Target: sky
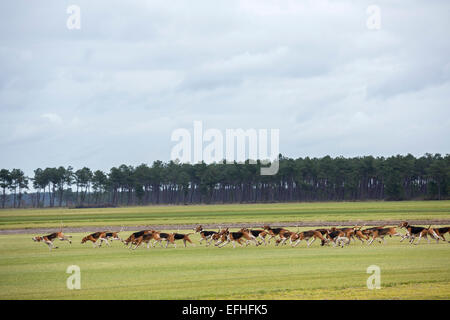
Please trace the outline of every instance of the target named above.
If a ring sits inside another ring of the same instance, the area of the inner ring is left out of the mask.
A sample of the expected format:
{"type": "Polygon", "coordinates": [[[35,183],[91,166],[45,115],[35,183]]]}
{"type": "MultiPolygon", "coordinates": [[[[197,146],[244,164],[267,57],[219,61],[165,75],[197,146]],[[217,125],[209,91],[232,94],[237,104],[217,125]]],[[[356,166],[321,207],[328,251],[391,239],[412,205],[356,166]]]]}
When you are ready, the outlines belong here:
{"type": "Polygon", "coordinates": [[[170,136],[178,127],[192,131],[194,121],[201,121],[205,129],[217,129],[225,133],[225,129],[279,129],[279,151],[287,157],[360,156],[388,156],[400,154],[450,153],[450,1],[362,1],[226,0],[152,1],[16,0],[0,1],[0,168],[22,168],[28,176],[38,167],[72,166],[76,169],[86,167],[108,171],[112,166],[150,164],[156,160],[169,161],[175,143],[170,136]],[[67,10],[73,4],[80,9],[80,29],[67,27],[73,13],[67,10]]]}

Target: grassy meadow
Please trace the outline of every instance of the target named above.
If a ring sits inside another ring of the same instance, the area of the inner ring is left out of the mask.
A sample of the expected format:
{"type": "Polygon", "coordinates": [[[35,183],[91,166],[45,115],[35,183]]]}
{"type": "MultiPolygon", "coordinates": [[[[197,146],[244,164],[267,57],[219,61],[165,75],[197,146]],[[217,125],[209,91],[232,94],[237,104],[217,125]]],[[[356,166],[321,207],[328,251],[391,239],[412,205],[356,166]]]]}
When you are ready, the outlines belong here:
{"type": "MultiPolygon", "coordinates": [[[[144,246],[134,251],[126,249],[122,243],[116,241],[109,247],[93,248],[91,242],[83,245],[79,242],[85,234],[72,233],[73,243],[54,241],[58,249],[50,251],[45,244],[32,242],[30,234],[0,235],[0,299],[450,299],[450,243],[421,240],[420,245],[410,245],[406,242],[399,243],[399,237],[387,239],[387,245],[375,242],[370,246],[358,242],[344,248],[321,247],[318,240],[308,249],[303,241],[296,249],[289,246],[276,247],[273,243],[267,246],[232,247],[231,243],[223,248],[199,246],[199,234],[190,235],[196,245],[184,248],[180,241],[175,249],[157,247],[148,249],[144,246]],[[81,290],[70,290],[66,288],[67,268],[70,264],[81,267],[81,290]],[[381,268],[381,289],[369,290],[365,284],[369,275],[365,272],[371,264],[381,268]]],[[[142,207],[106,209],[88,209],[10,210],[0,211],[1,222],[0,229],[58,227],[62,219],[65,226],[92,226],[94,230],[107,226],[130,225],[220,223],[225,226],[227,222],[322,221],[396,219],[450,219],[450,201],[434,202],[419,202],[296,203],[292,204],[142,207]]],[[[131,232],[123,232],[122,237],[128,236],[131,232]]]]}
{"type": "Polygon", "coordinates": [[[143,225],[198,224],[232,223],[312,221],[378,220],[403,219],[450,219],[450,201],[421,201],[381,202],[340,202],[306,203],[249,204],[173,206],[157,206],[90,209],[24,209],[0,210],[0,229],[14,229],[48,227],[60,227],[61,220],[66,227],[98,226],[130,226],[143,225]]]}
{"type": "Polygon", "coordinates": [[[74,234],[74,241],[72,245],[66,242],[54,241],[59,248],[50,252],[45,244],[32,242],[29,235],[0,235],[0,299],[387,299],[450,299],[450,247],[448,243],[423,242],[414,247],[404,242],[399,244],[399,239],[389,239],[386,245],[375,243],[370,246],[354,243],[345,248],[321,247],[317,240],[309,249],[304,242],[295,249],[289,246],[277,247],[273,245],[240,247],[233,248],[231,244],[223,248],[207,247],[198,244],[198,235],[191,236],[197,246],[185,248],[179,242],[176,249],[170,246],[166,249],[158,246],[148,249],[143,246],[134,251],[126,249],[122,243],[114,242],[111,247],[93,248],[90,243],[81,245],[82,234],[74,234]],[[65,272],[69,265],[78,265],[81,269],[81,290],[70,290],[66,288],[66,280],[70,275],[65,272]],[[370,264],[381,267],[381,289],[367,290],[366,282],[369,275],[365,272],[370,264]]]}

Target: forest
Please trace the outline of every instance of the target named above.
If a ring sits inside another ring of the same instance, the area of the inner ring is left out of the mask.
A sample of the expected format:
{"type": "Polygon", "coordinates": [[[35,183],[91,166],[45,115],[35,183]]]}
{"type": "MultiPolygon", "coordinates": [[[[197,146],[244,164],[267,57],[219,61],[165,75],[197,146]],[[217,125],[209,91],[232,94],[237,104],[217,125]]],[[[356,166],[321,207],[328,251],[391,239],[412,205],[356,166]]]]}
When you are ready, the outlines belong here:
{"type": "Polygon", "coordinates": [[[154,161],[152,165],[142,164],[137,166],[123,165],[113,167],[107,172],[86,167],[76,170],[70,166],[39,168],[35,169],[32,177],[27,177],[21,169],[0,169],[1,208],[48,207],[104,207],[169,204],[200,204],[329,201],[402,200],[436,200],[449,199],[450,189],[450,155],[427,154],[418,158],[410,154],[387,157],[378,157],[368,156],[348,158],[341,157],[301,158],[293,159],[279,154],[279,170],[277,174],[269,176],[260,175],[261,161],[254,164],[249,162],[232,164],[220,163],[207,164],[203,163],[192,164],[186,163],[154,161]]]}

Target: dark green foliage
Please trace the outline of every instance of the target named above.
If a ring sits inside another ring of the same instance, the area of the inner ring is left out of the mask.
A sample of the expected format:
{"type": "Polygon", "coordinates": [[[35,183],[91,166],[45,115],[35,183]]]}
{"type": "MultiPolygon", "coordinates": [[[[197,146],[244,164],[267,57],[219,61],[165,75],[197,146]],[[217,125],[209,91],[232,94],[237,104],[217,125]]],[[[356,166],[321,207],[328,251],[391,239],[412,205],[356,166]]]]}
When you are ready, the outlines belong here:
{"type": "MultiPolygon", "coordinates": [[[[58,206],[83,206],[208,203],[239,203],[262,202],[383,200],[436,199],[449,199],[450,184],[450,155],[428,154],[417,159],[409,154],[405,156],[398,155],[386,158],[369,156],[349,158],[327,156],[322,158],[303,158],[293,159],[279,156],[279,172],[272,176],[260,176],[261,163],[252,164],[249,160],[244,163],[182,164],[172,161],[165,163],[156,160],[151,166],[144,164],[136,167],[124,165],[111,168],[108,174],[98,170],[93,173],[89,168],[85,167],[74,172],[71,167],[47,168],[43,170],[39,168],[34,171],[33,186],[36,192],[27,205],[38,207],[55,205],[55,196],[59,197],[58,206]]],[[[28,189],[28,181],[21,170],[15,169],[10,171],[3,169],[0,173],[0,186],[3,190],[2,207],[7,203],[6,198],[10,198],[9,206],[21,206],[22,189],[28,189]],[[6,189],[11,192],[7,196],[6,189]]]]}

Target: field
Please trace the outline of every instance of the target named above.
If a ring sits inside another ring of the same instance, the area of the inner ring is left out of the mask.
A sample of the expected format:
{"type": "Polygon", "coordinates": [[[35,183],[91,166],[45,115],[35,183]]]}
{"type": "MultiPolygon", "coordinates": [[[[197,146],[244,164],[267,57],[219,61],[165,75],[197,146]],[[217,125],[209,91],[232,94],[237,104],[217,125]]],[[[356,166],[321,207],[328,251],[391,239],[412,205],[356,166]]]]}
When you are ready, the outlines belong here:
{"type": "Polygon", "coordinates": [[[169,225],[194,224],[211,224],[271,222],[314,221],[377,220],[426,219],[430,220],[441,219],[450,219],[450,201],[409,201],[407,202],[341,202],[307,203],[257,204],[231,205],[158,206],[146,207],[133,207],[98,209],[60,209],[0,210],[0,229],[13,229],[47,227],[60,227],[61,220],[68,227],[104,226],[169,225]]]}
{"type": "MultiPolygon", "coordinates": [[[[196,246],[183,247],[181,242],[176,248],[140,248],[134,251],[124,248],[123,243],[113,242],[111,247],[93,248],[91,244],[79,244],[84,233],[73,233],[73,244],[56,240],[57,249],[50,252],[45,244],[32,242],[30,234],[22,234],[0,235],[0,299],[450,299],[450,247],[448,243],[423,241],[416,247],[395,238],[388,239],[386,244],[375,243],[371,246],[358,242],[344,248],[321,247],[317,240],[309,249],[303,241],[298,247],[253,246],[232,248],[231,244],[223,248],[207,247],[198,244],[198,234],[191,236],[196,246]],[[81,270],[81,290],[68,290],[66,286],[67,275],[66,270],[69,265],[78,265],[81,270]],[[365,272],[371,264],[381,268],[381,289],[369,290],[365,284],[369,275],[365,272]]],[[[394,219],[450,219],[450,202],[402,202],[390,203],[380,202],[212,206],[150,207],[91,210],[16,210],[0,211],[2,229],[58,226],[61,215],[66,226],[97,226],[124,225],[210,223],[313,220],[327,221],[394,219]],[[23,217],[31,217],[29,221],[23,217]]],[[[124,237],[131,232],[123,232],[124,237]]]]}

